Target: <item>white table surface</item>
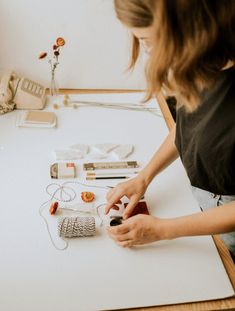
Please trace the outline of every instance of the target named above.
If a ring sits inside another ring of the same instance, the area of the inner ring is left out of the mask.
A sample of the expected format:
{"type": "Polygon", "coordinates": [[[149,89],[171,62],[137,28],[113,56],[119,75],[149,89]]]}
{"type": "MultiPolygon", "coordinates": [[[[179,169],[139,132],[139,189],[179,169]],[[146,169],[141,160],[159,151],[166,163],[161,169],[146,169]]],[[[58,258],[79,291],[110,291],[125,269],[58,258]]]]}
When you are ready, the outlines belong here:
{"type": "MultiPolygon", "coordinates": [[[[40,205],[49,198],[44,189],[51,181],[49,174],[49,165],[54,162],[52,151],[56,149],[64,149],[75,143],[85,143],[90,144],[111,142],[135,144],[135,152],[129,159],[137,160],[141,165],[145,165],[168,133],[164,120],[149,113],[93,108],[70,109],[70,108],[55,110],[58,117],[58,127],[54,129],[32,129],[15,127],[16,111],[0,117],[0,208],[1,212],[0,223],[0,309],[6,311],[47,311],[51,310],[66,311],[115,309],[148,306],[207,300],[232,296],[234,292],[215,246],[211,237],[202,237],[182,238],[129,249],[119,247],[107,236],[105,227],[98,228],[96,237],[70,239],[68,250],[58,251],[52,245],[44,223],[38,212],[40,205]]],[[[161,217],[173,217],[197,212],[199,209],[191,194],[189,182],[179,159],[154,180],[146,194],[146,201],[152,214],[161,217]]],[[[140,94],[103,94],[99,95],[74,95],[75,98],[131,102],[139,100],[140,94]]],[[[76,162],[78,166],[78,181],[83,177],[82,162],[88,162],[88,158],[76,162]]],[[[50,216],[46,210],[45,214],[53,231],[58,216],[50,216]]],[[[94,190],[99,201],[105,201],[106,190],[94,190]]],[[[96,184],[112,185],[111,181],[96,181],[96,184]]],[[[84,187],[75,187],[78,195],[84,187]]],[[[56,243],[63,244],[55,235],[56,243]]],[[[53,110],[51,103],[48,109],[53,110]]]]}

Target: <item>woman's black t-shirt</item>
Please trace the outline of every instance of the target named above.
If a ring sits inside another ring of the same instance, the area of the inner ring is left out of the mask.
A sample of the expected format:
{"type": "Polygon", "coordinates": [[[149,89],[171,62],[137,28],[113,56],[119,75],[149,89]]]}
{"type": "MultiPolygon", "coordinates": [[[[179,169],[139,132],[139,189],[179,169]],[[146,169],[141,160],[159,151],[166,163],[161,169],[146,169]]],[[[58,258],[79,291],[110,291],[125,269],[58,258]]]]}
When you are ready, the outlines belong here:
{"type": "Polygon", "coordinates": [[[175,143],[182,161],[192,185],[193,186],[209,191],[216,194],[227,195],[235,195],[235,68],[233,67],[226,70],[221,71],[217,81],[212,89],[202,97],[202,102],[198,109],[192,113],[187,113],[184,107],[179,108],[177,112],[176,123],[176,134],[175,143]]]}

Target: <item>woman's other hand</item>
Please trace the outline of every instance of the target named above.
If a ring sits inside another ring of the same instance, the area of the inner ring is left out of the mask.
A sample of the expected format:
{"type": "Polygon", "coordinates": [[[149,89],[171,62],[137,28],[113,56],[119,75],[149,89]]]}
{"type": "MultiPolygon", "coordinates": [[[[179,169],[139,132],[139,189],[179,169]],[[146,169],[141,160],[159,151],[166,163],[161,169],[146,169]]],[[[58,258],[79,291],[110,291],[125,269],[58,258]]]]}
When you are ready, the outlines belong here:
{"type": "Polygon", "coordinates": [[[164,224],[166,220],[161,219],[148,215],[138,214],[138,215],[131,217],[126,220],[120,225],[113,227],[107,229],[109,236],[119,245],[123,247],[130,247],[136,245],[145,244],[160,240],[165,239],[164,228],[164,224]]]}

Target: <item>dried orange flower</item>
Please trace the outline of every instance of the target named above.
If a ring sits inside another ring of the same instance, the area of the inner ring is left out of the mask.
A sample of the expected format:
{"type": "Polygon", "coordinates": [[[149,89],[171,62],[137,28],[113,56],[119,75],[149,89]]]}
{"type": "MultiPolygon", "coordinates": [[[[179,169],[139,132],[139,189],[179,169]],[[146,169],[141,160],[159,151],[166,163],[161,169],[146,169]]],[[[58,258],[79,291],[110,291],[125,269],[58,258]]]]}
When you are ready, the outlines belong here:
{"type": "Polygon", "coordinates": [[[47,55],[47,53],[46,52],[42,52],[42,54],[41,52],[38,58],[41,59],[45,58],[47,55]]]}
{"type": "Polygon", "coordinates": [[[54,215],[56,213],[58,206],[58,202],[56,201],[57,202],[53,202],[50,207],[49,211],[51,215],[54,215]]]}
{"type": "Polygon", "coordinates": [[[58,46],[64,46],[65,45],[65,41],[62,37],[58,37],[56,40],[57,47],[58,46]]]}
{"type": "Polygon", "coordinates": [[[81,197],[84,202],[92,202],[95,198],[95,194],[92,192],[82,192],[81,195],[81,197]]]}
{"type": "MultiPolygon", "coordinates": [[[[55,75],[56,69],[59,64],[59,59],[61,52],[60,53],[61,48],[65,45],[65,41],[62,37],[58,37],[56,40],[56,41],[52,46],[52,53],[53,53],[51,57],[49,57],[48,62],[50,64],[51,74],[50,91],[50,95],[58,95],[59,93],[58,87],[56,86],[55,79],[55,75]]],[[[48,56],[48,52],[44,52],[39,55],[39,59],[43,59],[47,57],[48,56]]],[[[55,110],[56,109],[59,108],[54,106],[55,110]]]]}

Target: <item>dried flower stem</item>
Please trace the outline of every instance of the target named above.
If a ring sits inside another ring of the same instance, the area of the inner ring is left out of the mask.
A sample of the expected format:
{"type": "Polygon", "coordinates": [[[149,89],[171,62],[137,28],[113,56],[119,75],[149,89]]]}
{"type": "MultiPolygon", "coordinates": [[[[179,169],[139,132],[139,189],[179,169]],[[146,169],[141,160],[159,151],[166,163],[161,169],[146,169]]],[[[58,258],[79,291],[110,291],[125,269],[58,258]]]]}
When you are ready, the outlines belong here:
{"type": "MultiPolygon", "coordinates": [[[[49,59],[48,61],[50,65],[51,73],[50,93],[53,97],[53,95],[58,95],[59,93],[59,91],[56,84],[55,77],[55,73],[56,69],[59,64],[58,59],[60,55],[60,48],[65,45],[65,40],[61,37],[60,37],[56,39],[56,44],[54,44],[52,48],[53,50],[53,59],[49,59]]],[[[43,59],[47,57],[48,56],[47,52],[44,52],[39,55],[39,59],[43,59]]]]}

